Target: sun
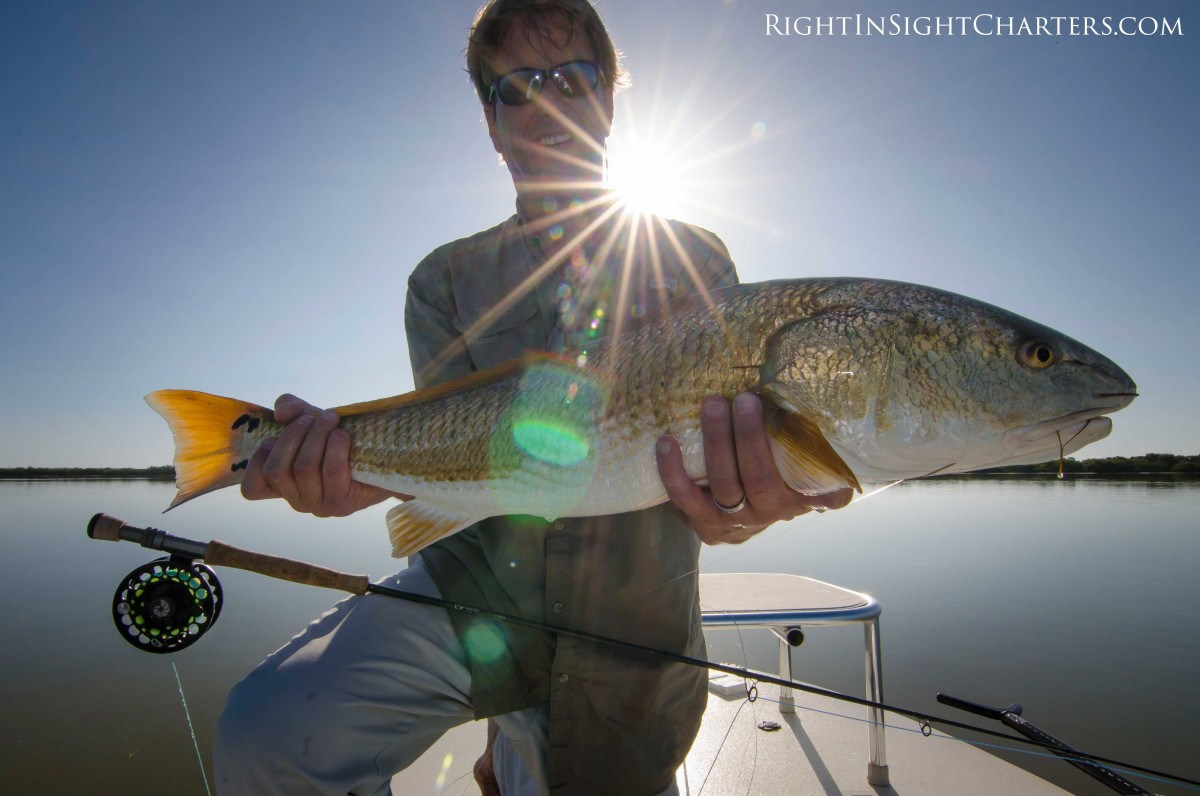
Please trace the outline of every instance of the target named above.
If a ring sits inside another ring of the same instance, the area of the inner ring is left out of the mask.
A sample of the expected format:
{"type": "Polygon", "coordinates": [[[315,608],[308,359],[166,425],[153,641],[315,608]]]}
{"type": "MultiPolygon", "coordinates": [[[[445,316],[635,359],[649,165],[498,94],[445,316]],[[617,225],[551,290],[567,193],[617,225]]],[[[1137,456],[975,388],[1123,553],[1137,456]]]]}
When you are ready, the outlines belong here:
{"type": "Polygon", "coordinates": [[[608,184],[619,196],[627,212],[633,214],[656,214],[671,217],[679,217],[686,202],[686,168],[678,153],[668,146],[648,143],[610,140],[608,157],[608,184]]]}

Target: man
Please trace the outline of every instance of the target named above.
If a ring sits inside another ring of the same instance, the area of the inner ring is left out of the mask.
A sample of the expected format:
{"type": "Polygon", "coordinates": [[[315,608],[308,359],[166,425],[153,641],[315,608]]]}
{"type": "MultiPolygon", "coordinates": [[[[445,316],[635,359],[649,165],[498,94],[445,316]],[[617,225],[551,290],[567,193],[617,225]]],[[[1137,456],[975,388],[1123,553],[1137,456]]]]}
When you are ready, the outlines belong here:
{"type": "MultiPolygon", "coordinates": [[[[488,742],[502,792],[655,794],[674,791],[674,773],[695,737],[706,702],[704,671],[575,640],[396,601],[367,597],[345,600],[235,686],[219,727],[215,758],[218,788],[224,793],[389,793],[388,780],[452,726],[477,717],[496,717],[488,742]]],[[[489,367],[536,348],[572,356],[586,370],[588,347],[656,312],[669,312],[673,299],[737,281],[727,253],[715,235],[675,221],[629,218],[602,188],[603,144],[613,123],[613,92],[622,79],[616,50],[589,0],[493,0],[479,12],[469,39],[467,61],[493,144],[513,176],[518,213],[496,227],[438,248],[417,266],[409,280],[405,325],[418,388],[489,367]]],[[[479,607],[696,656],[705,655],[697,597],[699,543],[742,542],[777,520],[848,501],[848,492],[811,500],[789,490],[773,465],[757,397],[741,394],[731,403],[718,395],[705,400],[701,411],[708,485],[691,483],[677,441],[665,437],[657,444],[658,469],[671,503],[619,516],[542,521],[524,517],[492,518],[421,551],[409,568],[388,580],[393,585],[479,607]]],[[[247,498],[284,497],[295,509],[323,516],[348,514],[391,495],[348,479],[349,438],[334,415],[284,395],[275,409],[288,428],[252,459],[242,488],[247,498]]]]}

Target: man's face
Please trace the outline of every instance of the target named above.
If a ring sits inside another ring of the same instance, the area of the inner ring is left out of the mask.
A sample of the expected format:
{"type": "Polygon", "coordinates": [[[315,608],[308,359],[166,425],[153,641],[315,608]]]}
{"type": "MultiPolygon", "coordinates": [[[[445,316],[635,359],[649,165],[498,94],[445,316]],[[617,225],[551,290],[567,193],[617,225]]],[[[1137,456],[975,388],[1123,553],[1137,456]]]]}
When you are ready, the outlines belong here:
{"type": "MultiPolygon", "coordinates": [[[[581,184],[593,189],[601,179],[602,148],[611,126],[613,111],[612,89],[604,80],[594,92],[584,91],[580,97],[565,98],[551,81],[547,81],[540,92],[533,95],[532,101],[522,105],[511,106],[496,102],[485,110],[490,137],[496,150],[504,157],[519,194],[528,188],[555,183],[581,184]]],[[[577,32],[572,37],[562,23],[549,23],[539,31],[529,32],[522,26],[513,27],[493,61],[496,74],[501,75],[522,67],[549,68],[574,60],[594,60],[595,56],[585,36],[577,32]]]]}

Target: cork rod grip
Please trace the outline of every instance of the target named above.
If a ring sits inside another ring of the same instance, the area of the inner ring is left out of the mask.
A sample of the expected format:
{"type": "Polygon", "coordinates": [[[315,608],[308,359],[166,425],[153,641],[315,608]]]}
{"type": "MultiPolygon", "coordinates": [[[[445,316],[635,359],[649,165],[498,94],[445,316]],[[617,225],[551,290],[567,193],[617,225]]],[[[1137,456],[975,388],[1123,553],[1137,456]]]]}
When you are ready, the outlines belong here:
{"type": "Polygon", "coordinates": [[[120,532],[127,525],[124,521],[106,514],[98,513],[91,518],[87,528],[88,536],[94,539],[109,541],[121,541],[120,532]]]}
{"type": "Polygon", "coordinates": [[[218,540],[212,540],[208,545],[204,560],[210,565],[232,567],[296,583],[344,591],[355,594],[364,594],[368,592],[369,578],[365,575],[353,575],[295,560],[252,552],[226,544],[218,540]]]}

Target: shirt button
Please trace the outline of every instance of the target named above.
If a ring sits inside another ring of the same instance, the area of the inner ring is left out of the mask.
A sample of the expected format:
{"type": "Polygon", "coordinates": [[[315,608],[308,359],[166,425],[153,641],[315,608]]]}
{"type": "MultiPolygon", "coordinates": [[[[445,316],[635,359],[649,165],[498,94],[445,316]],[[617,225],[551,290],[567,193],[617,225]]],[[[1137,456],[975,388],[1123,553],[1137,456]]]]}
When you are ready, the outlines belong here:
{"type": "Polygon", "coordinates": [[[564,604],[560,602],[553,603],[553,609],[554,613],[559,614],[563,613],[564,609],[564,604]]]}
{"type": "Polygon", "coordinates": [[[570,677],[565,673],[560,674],[558,679],[560,683],[566,683],[570,677]]]}

